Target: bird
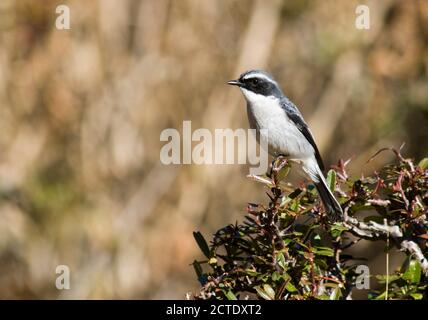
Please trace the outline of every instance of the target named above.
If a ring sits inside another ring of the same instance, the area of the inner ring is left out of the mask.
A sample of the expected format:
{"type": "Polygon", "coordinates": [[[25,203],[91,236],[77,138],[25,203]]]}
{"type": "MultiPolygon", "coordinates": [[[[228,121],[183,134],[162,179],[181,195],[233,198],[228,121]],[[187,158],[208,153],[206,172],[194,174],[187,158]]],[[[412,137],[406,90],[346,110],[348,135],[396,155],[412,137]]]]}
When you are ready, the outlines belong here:
{"type": "Polygon", "coordinates": [[[241,74],[237,80],[229,80],[227,84],[239,87],[247,103],[247,114],[250,128],[256,130],[258,139],[262,138],[267,140],[268,151],[273,157],[284,156],[294,162],[299,163],[303,171],[313,182],[328,215],[334,222],[343,218],[343,212],[339,203],[328,186],[323,173],[324,165],[313,135],[298,108],[283,92],[278,84],[270,74],[262,70],[250,70],[241,74]]]}

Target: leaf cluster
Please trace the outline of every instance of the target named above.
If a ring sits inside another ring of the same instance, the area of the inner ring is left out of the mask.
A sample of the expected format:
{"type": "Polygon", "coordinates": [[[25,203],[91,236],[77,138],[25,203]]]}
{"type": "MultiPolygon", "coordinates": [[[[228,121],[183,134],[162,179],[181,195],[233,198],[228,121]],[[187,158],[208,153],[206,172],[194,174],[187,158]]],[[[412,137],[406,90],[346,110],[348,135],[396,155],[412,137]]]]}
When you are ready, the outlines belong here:
{"type": "Polygon", "coordinates": [[[193,265],[201,286],[200,292],[194,296],[198,299],[263,299],[272,300],[333,299],[349,299],[360,277],[355,268],[365,261],[347,254],[348,249],[361,240],[384,241],[387,254],[391,250],[403,250],[407,255],[401,268],[390,275],[378,275],[374,278],[381,290],[369,292],[369,299],[427,299],[428,271],[427,250],[428,228],[427,214],[428,208],[428,158],[415,165],[412,160],[403,158],[399,152],[393,150],[397,156],[397,163],[388,165],[370,176],[352,180],[346,169],[347,162],[341,161],[327,174],[327,182],[344,209],[345,217],[343,221],[337,222],[330,221],[318,199],[314,186],[310,184],[296,188],[283,182],[291,167],[285,159],[276,159],[269,177],[252,177],[266,186],[269,200],[266,205],[249,203],[243,222],[229,225],[217,231],[208,245],[201,233],[195,232],[194,237],[206,259],[201,261],[194,261],[193,265]],[[393,226],[399,230],[399,236],[383,232],[383,226],[387,228],[393,226]],[[370,233],[359,231],[359,223],[369,226],[370,233]],[[354,219],[352,224],[346,219],[354,219]]]}

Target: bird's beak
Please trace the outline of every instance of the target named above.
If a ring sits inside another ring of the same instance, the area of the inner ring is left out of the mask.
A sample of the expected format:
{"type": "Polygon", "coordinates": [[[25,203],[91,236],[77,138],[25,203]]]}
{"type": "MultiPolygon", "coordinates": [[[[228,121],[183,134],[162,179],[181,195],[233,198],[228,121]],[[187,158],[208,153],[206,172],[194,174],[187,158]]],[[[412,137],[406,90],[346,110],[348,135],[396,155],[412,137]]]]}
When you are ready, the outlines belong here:
{"type": "Polygon", "coordinates": [[[230,85],[240,86],[243,84],[238,80],[231,80],[226,83],[230,85]]]}

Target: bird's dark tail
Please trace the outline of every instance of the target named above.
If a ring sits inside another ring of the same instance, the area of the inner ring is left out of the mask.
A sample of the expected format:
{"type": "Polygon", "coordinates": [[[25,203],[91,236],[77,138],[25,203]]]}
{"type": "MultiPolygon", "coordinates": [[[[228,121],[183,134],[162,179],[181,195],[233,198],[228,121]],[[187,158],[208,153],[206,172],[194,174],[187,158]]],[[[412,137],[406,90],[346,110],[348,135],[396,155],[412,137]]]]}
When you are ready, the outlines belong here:
{"type": "Polygon", "coordinates": [[[316,187],[321,199],[324,206],[331,220],[338,221],[343,219],[343,211],[339,203],[328,186],[325,179],[323,174],[318,165],[315,161],[309,161],[304,163],[303,170],[310,176],[314,183],[316,187]]]}
{"type": "Polygon", "coordinates": [[[320,176],[320,178],[319,182],[314,182],[315,185],[322,201],[325,208],[328,213],[328,216],[334,221],[338,221],[342,219],[343,219],[343,212],[341,207],[339,203],[334,196],[327,185],[323,176],[320,176]]]}

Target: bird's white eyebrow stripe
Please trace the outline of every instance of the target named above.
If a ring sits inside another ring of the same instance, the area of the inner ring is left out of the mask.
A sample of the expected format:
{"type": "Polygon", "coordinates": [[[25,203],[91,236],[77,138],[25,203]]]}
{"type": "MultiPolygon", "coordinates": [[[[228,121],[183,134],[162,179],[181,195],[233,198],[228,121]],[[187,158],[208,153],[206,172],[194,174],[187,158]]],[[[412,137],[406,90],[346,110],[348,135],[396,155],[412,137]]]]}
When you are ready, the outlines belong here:
{"type": "Polygon", "coordinates": [[[272,79],[265,75],[260,73],[254,73],[250,74],[252,73],[249,74],[244,76],[243,79],[246,80],[253,78],[261,78],[272,83],[274,83],[272,79]]]}

